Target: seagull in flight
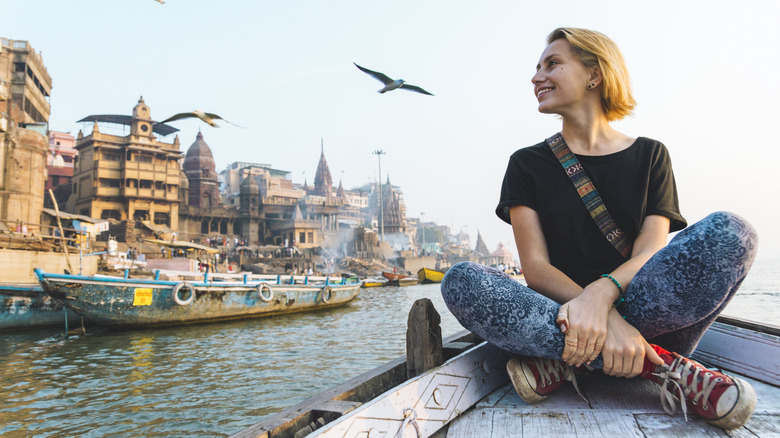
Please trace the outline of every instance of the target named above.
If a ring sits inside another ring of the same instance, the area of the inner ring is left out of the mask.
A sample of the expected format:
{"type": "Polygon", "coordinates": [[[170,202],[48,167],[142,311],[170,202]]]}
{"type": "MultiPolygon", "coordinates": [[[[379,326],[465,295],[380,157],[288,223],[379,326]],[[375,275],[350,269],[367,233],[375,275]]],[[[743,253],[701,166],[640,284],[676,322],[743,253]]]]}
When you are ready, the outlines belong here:
{"type": "Polygon", "coordinates": [[[213,127],[220,127],[215,122],[215,120],[221,120],[241,128],[245,128],[241,126],[232,123],[226,120],[220,116],[216,114],[211,113],[207,113],[196,109],[191,112],[179,113],[172,116],[158,123],[163,124],[172,121],[174,121],[186,118],[197,118],[201,120],[209,125],[213,127]]]}
{"type": "Polygon", "coordinates": [[[433,94],[415,85],[408,84],[402,79],[393,80],[381,72],[377,72],[360,66],[353,62],[353,63],[357,68],[385,84],[384,87],[377,92],[383,93],[397,89],[403,89],[427,95],[433,96],[433,94]]]}

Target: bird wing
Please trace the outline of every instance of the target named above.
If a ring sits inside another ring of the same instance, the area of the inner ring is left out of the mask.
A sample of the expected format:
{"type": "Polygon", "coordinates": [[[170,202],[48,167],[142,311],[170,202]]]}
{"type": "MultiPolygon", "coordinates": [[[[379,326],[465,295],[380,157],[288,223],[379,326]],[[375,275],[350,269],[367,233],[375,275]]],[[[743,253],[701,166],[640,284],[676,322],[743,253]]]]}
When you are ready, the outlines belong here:
{"type": "Polygon", "coordinates": [[[386,85],[395,81],[382,73],[370,70],[360,66],[353,62],[354,65],[362,71],[368,74],[381,82],[386,85]]]}
{"type": "Polygon", "coordinates": [[[179,113],[172,116],[162,121],[156,123],[163,124],[172,121],[179,120],[184,118],[188,118],[197,117],[194,113],[189,112],[185,113],[179,113]]]}
{"type": "Polygon", "coordinates": [[[400,88],[419,93],[433,96],[433,94],[425,90],[420,87],[414,85],[410,85],[406,83],[402,84],[400,88]]]}
{"type": "Polygon", "coordinates": [[[212,113],[204,113],[206,116],[212,119],[218,119],[235,126],[241,128],[246,129],[248,128],[238,125],[237,125],[227,120],[216,114],[212,113]]]}

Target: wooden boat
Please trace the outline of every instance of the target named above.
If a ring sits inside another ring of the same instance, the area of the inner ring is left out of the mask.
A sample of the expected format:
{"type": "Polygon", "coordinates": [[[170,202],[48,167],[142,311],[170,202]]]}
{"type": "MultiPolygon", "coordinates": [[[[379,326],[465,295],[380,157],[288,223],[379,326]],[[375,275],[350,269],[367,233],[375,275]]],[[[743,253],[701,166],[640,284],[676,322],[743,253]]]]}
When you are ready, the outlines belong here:
{"type": "Polygon", "coordinates": [[[383,271],[381,275],[389,281],[395,281],[401,278],[405,277],[409,277],[410,276],[405,274],[392,272],[383,271]]]}
{"type": "Polygon", "coordinates": [[[65,306],[59,301],[55,300],[37,284],[0,285],[0,330],[14,330],[31,329],[55,326],[63,326],[67,317],[69,323],[76,324],[80,318],[75,312],[67,312],[65,306]]]}
{"type": "Polygon", "coordinates": [[[439,271],[423,267],[417,272],[418,278],[420,283],[424,284],[435,283],[441,283],[444,276],[444,272],[439,271]]]}
{"type": "Polygon", "coordinates": [[[375,278],[370,278],[364,279],[362,283],[364,288],[377,287],[385,286],[388,284],[388,280],[386,278],[382,278],[374,277],[375,278]]]}
{"type": "Polygon", "coordinates": [[[408,286],[415,285],[419,283],[419,279],[417,277],[411,276],[407,276],[409,277],[404,277],[400,278],[396,281],[392,282],[388,282],[391,283],[397,286],[408,286]]]}
{"type": "Polygon", "coordinates": [[[780,414],[780,327],[769,326],[721,316],[706,333],[693,356],[697,360],[722,368],[749,381],[758,394],[758,404],[751,418],[744,427],[729,434],[690,414],[686,422],[681,412],[671,417],[662,410],[656,385],[644,379],[621,379],[598,374],[580,381],[580,388],[589,402],[583,401],[569,384],[544,401],[534,405],[526,405],[516,393],[508,379],[505,367],[508,357],[506,353],[466,332],[444,341],[443,352],[444,363],[408,380],[406,358],[402,357],[298,404],[233,435],[237,438],[260,437],[272,438],[285,436],[330,437],[416,436],[421,437],[487,437],[585,436],[590,437],[615,436],[648,437],[708,436],[778,436],[780,414]]]}
{"type": "Polygon", "coordinates": [[[397,286],[407,286],[417,284],[419,281],[418,277],[404,274],[385,272],[382,273],[382,276],[388,280],[388,285],[397,286]]]}
{"type": "Polygon", "coordinates": [[[361,285],[358,279],[332,278],[324,277],[211,274],[182,273],[197,276],[198,280],[160,280],[161,271],[157,271],[154,279],[135,279],[118,277],[53,274],[36,269],[36,274],[43,289],[54,297],[62,300],[68,308],[77,312],[92,322],[111,327],[142,327],[179,324],[231,319],[257,317],[327,308],[343,305],[356,297],[361,285]]]}

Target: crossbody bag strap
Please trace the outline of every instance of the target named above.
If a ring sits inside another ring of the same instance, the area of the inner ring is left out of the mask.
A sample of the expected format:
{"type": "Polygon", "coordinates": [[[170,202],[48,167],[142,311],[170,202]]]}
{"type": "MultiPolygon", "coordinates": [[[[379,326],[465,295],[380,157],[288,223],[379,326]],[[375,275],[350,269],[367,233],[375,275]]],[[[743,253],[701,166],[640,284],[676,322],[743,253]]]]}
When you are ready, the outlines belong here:
{"type": "Polygon", "coordinates": [[[630,257],[632,245],[612,218],[593,184],[576,157],[570,150],[561,134],[557,134],[545,140],[569,177],[591,216],[609,243],[626,259],[630,257]]]}

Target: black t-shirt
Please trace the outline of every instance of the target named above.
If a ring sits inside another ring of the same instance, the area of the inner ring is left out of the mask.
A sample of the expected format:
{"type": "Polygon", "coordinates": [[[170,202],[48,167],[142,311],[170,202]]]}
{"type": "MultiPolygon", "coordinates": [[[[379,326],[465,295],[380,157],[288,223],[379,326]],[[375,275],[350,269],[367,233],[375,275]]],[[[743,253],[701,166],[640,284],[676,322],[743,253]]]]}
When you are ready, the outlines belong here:
{"type": "MultiPolygon", "coordinates": [[[[504,221],[511,224],[509,210],[513,206],[523,205],[534,209],[539,216],[551,263],[577,283],[583,287],[621,265],[625,260],[606,239],[592,218],[569,178],[547,144],[543,142],[536,145],[518,150],[511,155],[502,186],[500,200],[495,213],[504,221]]],[[[662,143],[651,139],[640,137],[628,148],[612,154],[601,156],[576,155],[601,197],[610,214],[631,243],[635,240],[645,217],[649,215],[660,215],[670,218],[670,233],[687,227],[687,222],[680,214],[676,187],[668,150],[662,143]]]]}

